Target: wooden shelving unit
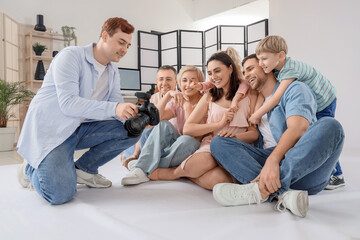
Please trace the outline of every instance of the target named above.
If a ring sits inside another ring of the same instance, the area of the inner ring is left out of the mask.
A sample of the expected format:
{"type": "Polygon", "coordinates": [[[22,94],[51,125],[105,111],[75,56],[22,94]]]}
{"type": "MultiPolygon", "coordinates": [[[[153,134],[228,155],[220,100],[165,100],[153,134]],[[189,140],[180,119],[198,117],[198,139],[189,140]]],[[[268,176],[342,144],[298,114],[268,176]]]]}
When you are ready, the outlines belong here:
{"type": "MultiPolygon", "coordinates": [[[[48,68],[53,58],[51,53],[54,51],[60,51],[64,46],[65,41],[63,35],[58,33],[42,32],[33,30],[26,33],[24,42],[25,46],[24,48],[25,54],[24,53],[25,58],[24,71],[25,81],[28,89],[36,92],[40,87],[43,81],[34,79],[35,69],[38,61],[42,60],[44,64],[46,69],[48,68]],[[35,42],[39,42],[47,47],[47,50],[43,52],[42,56],[36,56],[33,50],[32,51],[32,46],[35,42]],[[56,45],[56,47],[53,46],[56,45]]],[[[77,46],[77,37],[67,40],[67,46],[73,45],[77,46]]]]}

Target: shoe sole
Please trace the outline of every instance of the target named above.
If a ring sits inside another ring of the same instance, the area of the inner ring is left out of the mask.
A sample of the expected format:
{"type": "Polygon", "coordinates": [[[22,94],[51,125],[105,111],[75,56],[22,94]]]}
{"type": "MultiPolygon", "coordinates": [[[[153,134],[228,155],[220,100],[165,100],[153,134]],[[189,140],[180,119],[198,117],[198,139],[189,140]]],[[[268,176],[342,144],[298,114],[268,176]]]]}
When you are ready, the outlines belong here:
{"type": "Polygon", "coordinates": [[[298,210],[300,214],[300,217],[305,217],[307,213],[309,205],[308,196],[308,192],[306,191],[302,191],[297,197],[297,202],[298,210]]]}
{"type": "Polygon", "coordinates": [[[337,185],[329,185],[325,187],[325,190],[334,190],[345,186],[345,183],[337,185]]]}
{"type": "Polygon", "coordinates": [[[212,192],[213,190],[213,197],[215,200],[217,202],[223,206],[226,207],[230,206],[232,205],[225,204],[222,198],[220,197],[218,196],[220,196],[219,191],[221,191],[220,189],[222,186],[222,184],[218,184],[214,186],[212,192]]]}
{"type": "Polygon", "coordinates": [[[112,182],[109,186],[102,186],[90,184],[87,182],[78,177],[77,178],[77,183],[80,184],[85,184],[87,187],[92,188],[108,188],[112,186],[112,182]]]}
{"type": "Polygon", "coordinates": [[[121,183],[123,186],[136,185],[150,181],[150,179],[138,181],[134,181],[133,179],[125,179],[127,180],[122,180],[121,183]]]}

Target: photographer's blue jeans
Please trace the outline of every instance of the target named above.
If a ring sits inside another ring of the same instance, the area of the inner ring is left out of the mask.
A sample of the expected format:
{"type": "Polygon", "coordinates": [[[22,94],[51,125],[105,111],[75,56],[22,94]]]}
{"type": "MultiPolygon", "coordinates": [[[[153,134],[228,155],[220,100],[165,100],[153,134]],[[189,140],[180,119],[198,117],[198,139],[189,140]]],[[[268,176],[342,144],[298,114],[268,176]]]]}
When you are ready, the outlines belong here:
{"type": "MultiPolygon", "coordinates": [[[[280,165],[280,175],[281,187],[277,192],[270,196],[270,200],[275,196],[289,189],[307,190],[309,194],[316,194],[324,189],[328,183],[333,169],[341,153],[344,141],[344,134],[343,129],[339,122],[332,118],[324,117],[309,127],[309,128],[295,145],[286,154],[280,165]]],[[[258,176],[267,158],[271,153],[274,148],[262,149],[258,148],[234,138],[225,138],[216,136],[211,143],[211,152],[215,159],[236,179],[240,182],[245,184],[249,183],[258,176]]]]}
{"type": "Polygon", "coordinates": [[[177,166],[183,161],[197,150],[200,146],[200,142],[194,138],[190,136],[186,135],[180,135],[175,128],[169,121],[163,120],[158,125],[154,126],[142,149],[139,157],[135,167],[140,168],[148,175],[152,173],[156,168],[167,168],[177,166]]]}
{"type": "Polygon", "coordinates": [[[98,168],[113,159],[125,149],[137,142],[138,138],[128,138],[127,133],[123,126],[122,122],[115,120],[101,121],[84,123],[79,126],[74,133],[61,144],[50,152],[41,163],[37,169],[32,167],[28,164],[26,168],[26,174],[37,192],[46,200],[52,204],[62,204],[72,199],[76,192],[77,178],[75,169],[75,165],[80,169],[91,174],[98,174],[98,168]],[[85,152],[74,165],[74,150],[86,149],[90,147],[89,151],[85,152]]]}

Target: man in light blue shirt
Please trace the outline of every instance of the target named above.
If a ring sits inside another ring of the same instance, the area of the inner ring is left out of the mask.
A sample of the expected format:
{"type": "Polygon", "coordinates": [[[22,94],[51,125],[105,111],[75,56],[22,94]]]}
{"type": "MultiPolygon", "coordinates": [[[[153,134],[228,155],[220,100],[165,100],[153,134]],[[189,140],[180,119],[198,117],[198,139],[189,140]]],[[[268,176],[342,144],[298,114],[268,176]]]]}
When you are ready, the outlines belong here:
{"type": "Polygon", "coordinates": [[[101,31],[101,36],[98,42],[84,47],[69,47],[62,50],[53,60],[46,74],[43,84],[30,104],[17,145],[18,153],[25,159],[24,164],[18,169],[18,180],[23,187],[33,186],[38,193],[51,204],[62,204],[72,199],[76,192],[76,184],[81,183],[93,188],[103,188],[111,186],[111,182],[98,173],[98,168],[114,158],[124,150],[137,142],[138,138],[128,138],[127,133],[123,125],[123,121],[138,114],[138,109],[136,105],[129,103],[124,103],[120,90],[120,77],[116,66],[113,62],[118,62],[126,53],[131,44],[134,27],[122,18],[110,18],[104,24],[101,31]],[[73,155],[75,150],[90,148],[83,156],[74,163],[73,155]]]}
{"type": "MultiPolygon", "coordinates": [[[[259,128],[267,148],[257,147],[234,138],[215,137],[211,143],[211,152],[216,160],[241,184],[224,183],[216,184],[213,190],[214,199],[224,206],[245,205],[253,203],[260,203],[275,198],[279,199],[274,209],[281,211],[289,210],[294,214],[301,217],[305,217],[308,209],[308,194],[316,194],[321,191],[327,186],[330,176],[340,154],[344,143],[344,132],[339,122],[333,118],[327,117],[316,120],[316,112],[317,106],[314,94],[306,84],[295,81],[286,90],[277,106],[262,117],[261,124],[268,122],[267,127],[270,131],[264,131],[265,125],[259,128]]],[[[254,53],[243,60],[244,75],[251,88],[260,92],[265,98],[269,98],[275,91],[279,85],[273,73],[265,73],[259,64],[254,53]]]]}

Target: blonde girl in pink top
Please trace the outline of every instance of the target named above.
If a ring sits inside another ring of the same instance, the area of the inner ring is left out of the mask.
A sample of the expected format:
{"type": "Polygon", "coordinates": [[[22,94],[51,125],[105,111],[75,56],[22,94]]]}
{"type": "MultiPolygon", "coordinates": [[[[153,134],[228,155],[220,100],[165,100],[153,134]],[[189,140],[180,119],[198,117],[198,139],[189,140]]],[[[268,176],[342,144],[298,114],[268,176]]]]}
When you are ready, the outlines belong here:
{"type": "Polygon", "coordinates": [[[212,138],[216,135],[228,137],[235,137],[250,144],[258,138],[258,133],[254,127],[249,126],[247,120],[253,107],[249,104],[255,105],[256,99],[256,94],[247,94],[244,99],[238,103],[239,110],[235,113],[231,107],[231,101],[235,94],[239,86],[239,82],[237,70],[233,61],[225,52],[219,52],[212,55],[207,63],[207,68],[209,79],[216,87],[212,89],[203,96],[187,120],[184,126],[183,132],[194,137],[203,137],[199,150],[187,159],[178,167],[170,169],[157,168],[149,177],[154,180],[173,180],[183,177],[187,177],[200,186],[211,190],[215,184],[223,182],[233,182],[232,177],[221,167],[217,163],[210,153],[210,143],[212,138]],[[207,123],[202,123],[203,118],[208,114],[207,123]]]}

